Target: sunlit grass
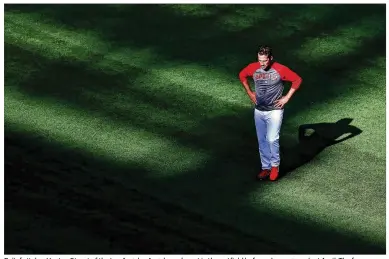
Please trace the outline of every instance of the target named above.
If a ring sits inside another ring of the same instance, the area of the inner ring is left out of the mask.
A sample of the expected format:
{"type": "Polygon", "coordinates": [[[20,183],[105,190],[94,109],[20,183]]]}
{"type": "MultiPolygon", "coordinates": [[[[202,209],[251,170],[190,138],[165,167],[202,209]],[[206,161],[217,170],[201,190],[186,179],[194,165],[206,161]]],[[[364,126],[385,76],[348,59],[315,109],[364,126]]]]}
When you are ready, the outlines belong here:
{"type": "MultiPolygon", "coordinates": [[[[315,104],[313,109],[302,111],[288,121],[293,125],[300,125],[309,123],[328,122],[333,123],[340,119],[349,117],[354,120],[351,124],[361,129],[363,133],[356,137],[327,148],[312,161],[293,172],[294,177],[275,186],[267,186],[265,194],[263,188],[254,191],[248,196],[249,202],[257,210],[287,211],[292,215],[303,218],[308,222],[331,228],[346,235],[357,235],[368,242],[385,245],[385,226],[386,222],[385,211],[385,190],[386,186],[385,175],[385,142],[386,136],[384,128],[386,124],[385,113],[385,57],[373,61],[374,67],[365,67],[352,73],[339,82],[339,88],[345,87],[347,83],[353,85],[353,91],[319,104],[315,104]],[[303,181],[303,185],[297,184],[303,181]],[[261,206],[256,205],[260,202],[261,206]]],[[[289,213],[284,217],[290,217],[289,213]]]]}
{"type": "Polygon", "coordinates": [[[144,76],[137,80],[137,84],[142,84],[141,82],[153,91],[159,91],[158,88],[167,84],[172,84],[173,91],[177,91],[190,95],[191,91],[203,94],[222,102],[247,107],[250,103],[242,92],[242,89],[239,84],[237,74],[234,81],[228,80],[225,75],[216,71],[212,68],[208,69],[199,65],[170,61],[166,60],[150,48],[141,49],[131,48],[111,49],[109,45],[90,33],[78,32],[47,24],[40,17],[8,12],[6,18],[7,24],[5,42],[39,53],[41,55],[54,60],[63,58],[70,59],[74,58],[81,61],[90,61],[90,67],[98,69],[102,69],[109,74],[125,73],[130,69],[135,67],[144,69],[144,76]],[[94,55],[99,55],[95,60],[90,60],[94,55]]]}
{"type": "Polygon", "coordinates": [[[177,87],[182,88],[178,90],[183,93],[183,98],[188,98],[190,102],[194,92],[214,99],[214,103],[207,103],[206,105],[210,107],[218,106],[219,110],[224,105],[231,104],[237,107],[249,107],[250,103],[247,98],[241,86],[237,76],[236,77],[235,81],[230,80],[223,73],[219,73],[211,68],[209,69],[205,67],[193,64],[177,64],[172,63],[168,68],[156,69],[152,71],[151,84],[154,89],[158,89],[159,82],[164,82],[173,86],[171,87],[177,89],[177,87]]]}
{"type": "MultiPolygon", "coordinates": [[[[103,116],[107,112],[123,117],[127,114],[127,121],[136,125],[149,128],[156,127],[170,129],[175,131],[193,132],[200,122],[197,115],[190,112],[198,110],[195,106],[202,106],[203,119],[217,116],[225,109],[227,104],[241,107],[250,105],[240,87],[236,87],[236,83],[226,80],[224,75],[197,65],[189,65],[165,60],[150,49],[123,48],[119,49],[96,49],[90,48],[86,45],[77,45],[78,50],[83,51],[84,55],[76,55],[81,62],[87,62],[88,66],[102,73],[117,75],[125,75],[134,68],[141,69],[141,74],[135,78],[129,74],[122,84],[123,89],[119,91],[115,82],[106,82],[105,91],[101,92],[92,84],[76,90],[78,95],[85,98],[89,102],[100,103],[106,108],[96,111],[92,114],[103,116]],[[166,107],[162,109],[158,107],[161,100],[160,95],[164,93],[179,99],[179,102],[185,102],[192,106],[191,110],[175,105],[175,100],[170,100],[172,108],[166,107]],[[88,62],[88,54],[89,50],[100,55],[99,60],[88,62]],[[148,103],[139,98],[139,94],[133,95],[134,90],[141,92],[145,92],[144,96],[152,102],[148,103]],[[204,97],[208,97],[211,102],[204,102],[204,97]],[[235,93],[232,99],[230,93],[235,93]],[[161,62],[155,63],[155,59],[161,62]]],[[[6,42],[28,49],[50,60],[65,59],[72,59],[74,55],[71,42],[82,42],[86,44],[92,40],[96,46],[109,46],[97,37],[89,38],[86,34],[84,41],[81,33],[54,26],[40,21],[44,19],[25,15],[12,13],[8,15],[8,21],[26,21],[6,32],[6,42]],[[20,41],[17,35],[29,30],[31,21],[35,21],[34,33],[29,32],[24,37],[29,38],[29,42],[20,41]],[[50,41],[54,39],[50,35],[57,35],[57,38],[66,37],[66,41],[59,47],[50,41]],[[36,43],[41,41],[47,41],[45,45],[36,43]],[[66,33],[60,32],[64,29],[66,33]]],[[[33,80],[27,76],[40,69],[45,69],[45,64],[38,68],[32,64],[28,66],[24,61],[18,62],[18,57],[11,55],[7,64],[6,81],[10,84],[33,80]],[[25,66],[23,76],[24,80],[19,77],[20,66],[25,66]]],[[[53,84],[53,88],[59,87],[53,84]]]]}
{"type": "Polygon", "coordinates": [[[216,24],[219,27],[227,31],[238,31],[246,29],[251,27],[261,22],[270,18],[271,14],[266,7],[260,5],[241,8],[240,9],[238,4],[234,13],[232,13],[219,15],[216,24]]]}
{"type": "Polygon", "coordinates": [[[385,115],[386,81],[385,69],[386,65],[386,61],[385,57],[380,57],[366,64],[361,69],[344,74],[342,79],[338,81],[338,89],[348,88],[348,90],[324,102],[318,103],[313,103],[311,109],[301,111],[295,116],[288,119],[288,124],[297,125],[307,123],[313,123],[318,120],[330,122],[336,120],[347,117],[353,118],[358,127],[367,133],[362,134],[356,138],[349,139],[346,143],[352,143],[357,146],[365,152],[369,152],[381,158],[385,158],[385,143],[386,133],[385,129],[386,121],[385,115]]]}
{"type": "Polygon", "coordinates": [[[163,5],[164,8],[168,8],[172,10],[175,14],[182,16],[207,17],[216,14],[216,10],[211,8],[210,9],[208,5],[200,4],[176,4],[170,5],[166,4],[168,5],[163,5]]]}
{"type": "Polygon", "coordinates": [[[372,16],[360,20],[352,24],[347,25],[346,27],[342,26],[330,34],[313,38],[303,44],[301,48],[295,51],[297,55],[303,59],[314,62],[322,62],[322,59],[328,59],[335,56],[343,56],[351,53],[366,42],[385,32],[385,20],[380,16],[372,16]]]}
{"type": "MultiPolygon", "coordinates": [[[[259,196],[253,191],[250,195],[250,204],[259,212],[269,210],[277,214],[286,219],[297,218],[306,223],[310,224],[352,237],[357,237],[371,244],[378,244],[384,246],[386,242],[385,221],[385,207],[382,202],[386,199],[381,195],[385,190],[384,186],[376,186],[374,178],[370,177],[364,179],[363,185],[357,180],[350,182],[351,179],[342,174],[338,171],[334,171],[338,161],[349,158],[350,155],[363,159],[364,155],[357,150],[347,150],[349,151],[341,156],[337,155],[339,159],[335,160],[328,156],[325,158],[320,158],[305,167],[307,168],[296,173],[301,175],[293,181],[283,183],[274,188],[270,188],[266,190],[266,194],[259,196]],[[322,174],[322,179],[312,176],[318,167],[329,172],[322,174]],[[379,199],[381,206],[368,208],[371,199],[379,199]],[[334,185],[327,184],[323,185],[322,182],[328,177],[334,185]],[[339,182],[343,182],[347,187],[339,188],[339,182]],[[298,181],[305,181],[303,186],[297,185],[298,181]],[[334,166],[330,165],[329,160],[333,160],[334,166]],[[336,182],[332,180],[334,178],[338,180],[336,182]],[[314,179],[309,181],[308,177],[314,179]],[[369,195],[367,195],[366,190],[368,190],[369,195]],[[361,203],[366,203],[362,206],[361,207],[361,203]],[[373,193],[370,189],[374,189],[373,193]],[[287,215],[284,211],[288,211],[287,215]]],[[[369,169],[368,165],[360,168],[364,170],[369,169]]],[[[347,170],[346,166],[339,169],[347,170]]],[[[342,164],[348,163],[346,159],[342,164]]]]}
{"type": "Polygon", "coordinates": [[[41,21],[43,18],[38,15],[25,14],[21,13],[8,12],[4,14],[5,24],[4,29],[5,37],[4,35],[5,42],[22,46],[28,50],[33,51],[39,50],[47,56],[58,59],[65,57],[77,60],[88,60],[107,51],[109,45],[100,41],[95,33],[89,31],[75,32],[62,27],[62,26],[55,26],[41,21]]]}
{"type": "Polygon", "coordinates": [[[181,146],[173,140],[127,125],[121,125],[113,123],[102,117],[92,116],[85,112],[67,107],[57,101],[48,99],[44,100],[33,99],[27,95],[13,91],[11,87],[6,87],[5,96],[5,122],[8,128],[16,128],[29,133],[44,135],[48,141],[58,142],[70,147],[87,151],[97,157],[101,157],[116,162],[145,167],[151,172],[150,177],[181,173],[200,165],[207,159],[207,154],[181,146]]]}

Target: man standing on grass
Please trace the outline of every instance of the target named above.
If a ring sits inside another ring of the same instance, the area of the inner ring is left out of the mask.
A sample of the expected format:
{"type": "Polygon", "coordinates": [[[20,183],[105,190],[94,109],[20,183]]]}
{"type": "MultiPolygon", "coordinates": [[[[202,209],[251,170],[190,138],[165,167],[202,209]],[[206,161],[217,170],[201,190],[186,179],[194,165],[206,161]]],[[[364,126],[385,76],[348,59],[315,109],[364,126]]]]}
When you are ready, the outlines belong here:
{"type": "Polygon", "coordinates": [[[258,51],[258,62],[251,63],[242,70],[239,74],[239,78],[243,85],[251,101],[255,104],[254,117],[259,147],[260,158],[262,166],[262,169],[256,177],[261,180],[268,178],[273,181],[277,179],[279,174],[280,157],[279,150],[279,135],[283,117],[284,107],[298,88],[299,88],[302,81],[301,77],[287,67],[273,60],[272,49],[267,46],[261,46],[258,51]],[[282,96],[284,87],[283,81],[288,81],[292,82],[291,87],[286,96],[282,96]],[[255,92],[252,92],[247,81],[247,77],[252,77],[255,84],[255,92]]]}

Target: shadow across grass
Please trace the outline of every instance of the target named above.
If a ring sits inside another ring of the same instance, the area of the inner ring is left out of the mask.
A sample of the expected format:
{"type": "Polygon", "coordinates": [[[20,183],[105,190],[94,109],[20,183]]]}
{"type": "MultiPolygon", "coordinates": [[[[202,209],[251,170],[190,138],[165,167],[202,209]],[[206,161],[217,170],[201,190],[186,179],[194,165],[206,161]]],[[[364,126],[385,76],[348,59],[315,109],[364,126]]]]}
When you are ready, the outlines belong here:
{"type": "Polygon", "coordinates": [[[350,124],[352,122],[352,118],[345,118],[333,123],[321,123],[300,125],[298,131],[298,144],[291,146],[281,146],[282,161],[280,167],[280,178],[295,170],[295,169],[308,163],[326,148],[356,136],[362,133],[362,130],[350,124]]]}
{"type": "MultiPolygon", "coordinates": [[[[103,116],[106,122],[134,127],[167,137],[195,151],[206,150],[210,155],[209,159],[201,165],[179,175],[154,180],[147,168],[129,163],[120,167],[109,161],[83,154],[77,149],[67,148],[60,144],[47,144],[44,135],[37,138],[22,131],[16,134],[12,126],[5,132],[6,172],[6,253],[29,251],[40,253],[97,253],[206,253],[249,253],[253,254],[284,253],[381,253],[382,248],[362,242],[356,238],[347,237],[333,231],[319,228],[295,218],[286,219],[280,215],[264,211],[257,211],[242,202],[250,191],[262,189],[254,180],[258,158],[252,111],[244,109],[235,109],[233,114],[211,118],[203,118],[201,109],[189,103],[185,112],[189,112],[198,125],[186,131],[178,130],[172,125],[164,127],[150,118],[132,110],[119,110],[113,106],[114,102],[98,102],[92,98],[86,98],[79,93],[93,86],[90,91],[102,92],[108,101],[111,93],[119,90],[123,85],[119,83],[117,88],[105,91],[103,85],[112,85],[114,79],[101,73],[93,75],[93,71],[84,71],[82,65],[46,63],[53,70],[42,70],[18,85],[18,90],[38,99],[55,98],[67,107],[87,111],[94,116],[103,116]],[[81,233],[100,245],[97,250],[89,246],[78,247],[74,237],[81,233]],[[175,209],[165,206],[160,196],[181,205],[176,214],[162,215],[170,213],[175,209]],[[53,229],[57,230],[68,225],[72,230],[61,236],[53,235],[53,229]],[[52,242],[42,243],[31,237],[38,231],[52,242]],[[242,222],[247,220],[246,231],[238,231],[231,222],[242,222]],[[205,210],[208,218],[203,222],[191,214],[201,215],[205,210]],[[32,222],[36,222],[36,214],[41,216],[40,226],[34,228],[32,222]],[[150,189],[139,194],[138,188],[150,189]],[[314,234],[320,242],[310,239],[314,234]],[[148,195],[153,196],[152,202],[148,202],[148,195]],[[46,220],[51,222],[49,227],[45,227],[46,220]],[[342,245],[334,249],[334,243],[342,245]],[[252,125],[251,129],[241,125],[252,125]],[[252,233],[244,233],[250,228],[252,233]],[[218,223],[223,225],[219,230],[218,223]],[[184,222],[176,225],[179,220],[184,222]]],[[[160,100],[176,100],[159,92],[160,100]]],[[[179,115],[179,111],[166,104],[166,108],[179,115]]],[[[135,104],[140,107],[146,100],[139,98],[135,104]]],[[[208,102],[205,97],[200,102],[208,102]]]]}
{"type": "Polygon", "coordinates": [[[251,188],[258,188],[257,183],[246,173],[242,172],[242,165],[224,157],[214,157],[203,165],[181,176],[176,176],[165,181],[161,179],[143,179],[143,185],[153,186],[153,192],[142,190],[135,176],[147,175],[148,170],[131,164],[116,164],[104,159],[65,146],[47,142],[44,135],[34,134],[24,134],[22,130],[5,128],[5,251],[10,254],[37,253],[43,254],[66,253],[151,254],[171,253],[176,254],[201,253],[220,254],[231,253],[246,254],[337,253],[384,253],[384,249],[333,231],[314,227],[295,218],[286,218],[268,211],[256,211],[251,207],[242,204],[241,200],[251,188]],[[242,217],[251,222],[258,222],[250,226],[252,233],[241,231],[238,227],[223,223],[224,217],[242,217]],[[165,188],[179,188],[192,185],[192,191],[183,192],[180,196],[167,198],[160,192],[165,188]],[[200,209],[192,206],[197,203],[210,209],[207,214],[199,213],[200,209]],[[228,214],[228,211],[236,211],[215,221],[214,213],[228,214]],[[291,240],[284,242],[289,239],[299,238],[297,243],[304,242],[300,247],[291,240]],[[284,233],[275,242],[274,233],[284,233]],[[81,237],[89,244],[79,245],[81,237]],[[180,204],[184,200],[187,204],[180,204]],[[36,238],[38,232],[40,239],[36,238]]]}
{"type": "MultiPolygon", "coordinates": [[[[109,42],[113,48],[148,48],[165,57],[166,63],[170,60],[197,64],[212,70],[224,72],[236,81],[237,87],[241,87],[237,76],[240,70],[249,63],[256,61],[256,51],[259,44],[268,44],[273,47],[276,61],[286,65],[301,75],[303,79],[302,90],[294,97],[284,117],[293,116],[301,110],[318,103],[354,90],[352,84],[345,84],[339,89],[339,80],[345,80],[351,71],[355,72],[364,68],[378,57],[386,57],[386,29],[369,26],[372,20],[385,27],[385,5],[376,4],[350,5],[346,4],[294,5],[197,5],[210,13],[202,16],[196,15],[182,7],[178,10],[172,5],[127,4],[120,5],[6,5],[5,10],[10,11],[37,14],[50,21],[75,30],[90,30],[97,33],[105,41],[109,42]],[[321,54],[323,58],[309,59],[316,54],[301,56],[298,52],[308,41],[316,41],[317,52],[326,52],[330,54],[321,54]],[[340,30],[347,31],[356,31],[355,42],[349,48],[342,51],[338,49],[349,36],[336,32],[340,30]],[[370,30],[379,30],[374,37],[364,36],[370,30]],[[352,15],[343,15],[348,12],[352,15]]],[[[150,66],[157,66],[161,60],[155,60],[150,66]]]]}
{"type": "MultiPolygon", "coordinates": [[[[358,237],[349,236],[310,222],[264,210],[258,211],[243,202],[251,191],[265,188],[253,180],[257,169],[252,167],[258,160],[252,110],[217,103],[211,97],[191,92],[191,98],[183,98],[182,91],[171,91],[180,85],[161,82],[161,91],[153,92],[135,80],[141,75],[147,74],[147,68],[129,67],[126,72],[110,74],[82,62],[50,59],[6,43],[5,49],[6,67],[6,84],[37,100],[51,98],[68,107],[88,112],[93,116],[101,116],[109,123],[136,128],[159,135],[198,152],[205,150],[211,155],[204,163],[180,174],[158,179],[152,178],[149,170],[130,161],[123,165],[56,143],[48,143],[44,136],[17,130],[6,122],[5,141],[5,237],[7,253],[19,254],[25,251],[54,254],[59,253],[122,253],[171,253],[184,254],[189,253],[288,254],[293,253],[330,254],[384,253],[386,248],[361,241],[358,237]],[[38,69],[19,81],[17,67],[27,63],[38,64],[38,69]],[[226,114],[208,118],[211,107],[226,114]],[[78,236],[82,236],[94,245],[80,246],[78,236]],[[179,119],[171,119],[159,114],[165,111],[179,119]],[[16,72],[9,74],[10,64],[16,64],[16,72]],[[232,223],[245,221],[247,225],[238,227],[232,223]],[[16,62],[12,57],[19,57],[23,61],[16,62]],[[40,233],[41,239],[36,239],[36,233],[40,233]],[[186,123],[192,123],[190,127],[182,126],[186,123]]],[[[181,16],[159,6],[134,5],[111,7],[95,5],[60,6],[40,5],[8,5],[7,10],[39,13],[76,29],[84,28],[98,31],[114,47],[153,47],[170,61],[181,60],[215,68],[236,74],[243,64],[254,55],[258,42],[247,40],[271,18],[266,18],[240,31],[223,31],[217,26],[206,27],[221,13],[234,14],[236,6],[218,7],[214,16],[204,18],[181,16]],[[236,59],[233,64],[224,63],[222,58],[226,53],[236,59]]],[[[298,103],[289,114],[296,113],[308,103],[300,98],[309,96],[309,102],[329,99],[338,89],[336,84],[326,84],[341,78],[344,72],[357,69],[359,65],[348,68],[330,67],[331,61],[336,64],[340,57],[333,57],[326,61],[327,66],[321,70],[306,68],[303,74],[304,82],[320,82],[319,88],[307,87],[304,94],[292,103],[298,103]],[[326,76],[335,70],[333,79],[326,76]]],[[[325,135],[314,134],[289,152],[300,155],[288,165],[287,172],[307,162],[335,140],[344,130],[339,123],[310,125],[325,135]]],[[[383,54],[385,50],[381,48],[372,49],[370,56],[358,51],[365,50],[363,46],[343,58],[351,64],[361,64],[383,54]]],[[[352,7],[361,14],[357,17],[336,15],[343,18],[345,23],[364,18],[367,12],[365,7],[352,7]]],[[[332,21],[330,16],[315,24],[326,24],[328,32],[339,27],[338,21],[332,21]]],[[[300,39],[296,39],[295,48],[303,42],[303,38],[317,34],[312,28],[300,39]]],[[[368,47],[380,46],[385,39],[379,34],[368,47]]],[[[265,6],[271,17],[277,17],[278,7],[265,6]]],[[[295,61],[299,57],[290,54],[285,61],[295,61]]],[[[269,37],[275,33],[269,30],[264,35],[269,37]]],[[[275,25],[284,26],[283,19],[275,25]]],[[[368,10],[382,10],[370,6],[368,10]]]]}

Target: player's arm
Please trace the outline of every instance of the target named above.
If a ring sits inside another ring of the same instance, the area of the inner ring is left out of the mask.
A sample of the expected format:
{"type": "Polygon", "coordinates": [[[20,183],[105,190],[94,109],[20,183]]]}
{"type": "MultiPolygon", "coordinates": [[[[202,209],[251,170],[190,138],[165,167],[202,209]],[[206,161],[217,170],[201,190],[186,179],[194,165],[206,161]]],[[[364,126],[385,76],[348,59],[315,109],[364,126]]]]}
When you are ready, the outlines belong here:
{"type": "Polygon", "coordinates": [[[276,107],[282,108],[291,98],[294,94],[299,88],[302,82],[302,78],[296,73],[284,65],[280,71],[279,70],[280,74],[282,80],[291,82],[292,84],[287,94],[280,99],[276,101],[276,107]]]}
{"type": "Polygon", "coordinates": [[[292,96],[293,96],[295,92],[299,89],[302,82],[302,78],[296,73],[287,67],[284,67],[282,71],[282,80],[288,81],[292,83],[291,87],[287,94],[285,96],[289,101],[292,96]]]}
{"type": "Polygon", "coordinates": [[[256,104],[256,100],[255,93],[252,91],[251,90],[247,80],[247,76],[248,77],[253,75],[253,70],[251,65],[249,65],[244,68],[243,68],[239,74],[239,78],[247,93],[251,101],[255,104],[256,104]]]}

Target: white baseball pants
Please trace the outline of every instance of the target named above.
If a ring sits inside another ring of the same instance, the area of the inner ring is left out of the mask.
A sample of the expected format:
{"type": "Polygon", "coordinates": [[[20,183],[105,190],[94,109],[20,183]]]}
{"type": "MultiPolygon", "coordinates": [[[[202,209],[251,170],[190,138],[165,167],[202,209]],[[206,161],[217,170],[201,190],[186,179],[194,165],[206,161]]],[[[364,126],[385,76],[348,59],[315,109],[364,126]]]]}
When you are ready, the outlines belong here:
{"type": "Polygon", "coordinates": [[[269,169],[274,166],[275,167],[280,165],[280,152],[279,138],[281,125],[282,123],[284,110],[260,111],[254,108],[254,114],[255,124],[257,136],[259,147],[260,158],[262,166],[262,169],[269,169]]]}

